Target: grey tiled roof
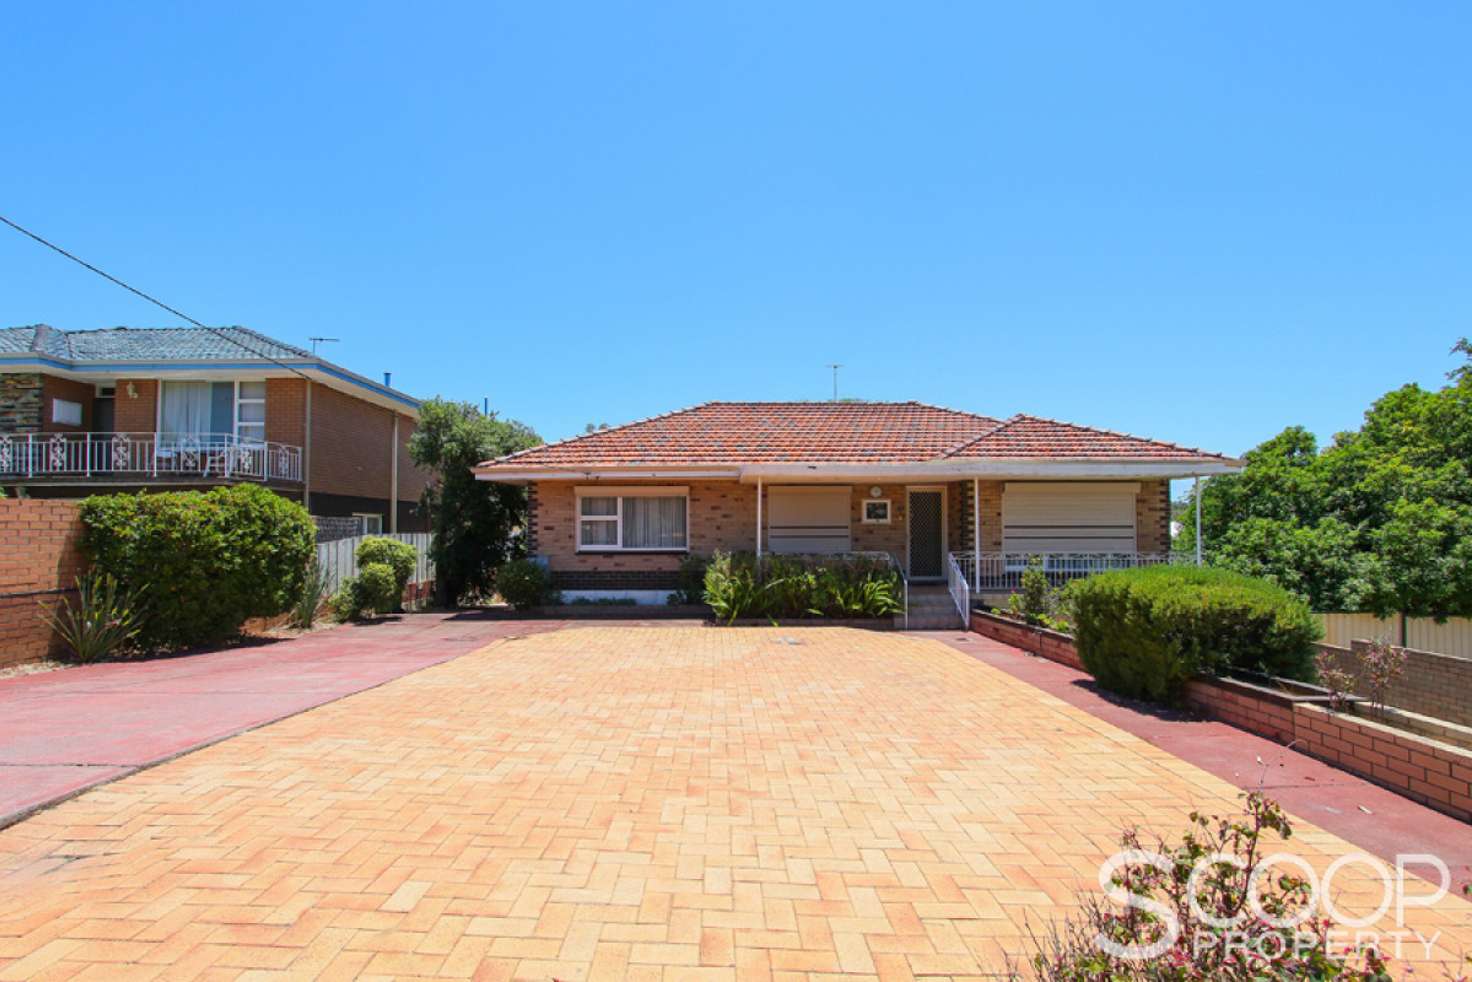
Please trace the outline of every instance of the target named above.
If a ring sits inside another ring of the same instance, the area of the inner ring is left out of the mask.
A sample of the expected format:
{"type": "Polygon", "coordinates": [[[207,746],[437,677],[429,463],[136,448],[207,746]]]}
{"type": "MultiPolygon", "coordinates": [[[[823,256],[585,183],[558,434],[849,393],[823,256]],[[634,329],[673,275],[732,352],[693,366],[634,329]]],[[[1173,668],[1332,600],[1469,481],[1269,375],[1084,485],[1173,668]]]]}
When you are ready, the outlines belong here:
{"type": "Polygon", "coordinates": [[[25,327],[0,328],[0,353],[34,352],[79,361],[146,361],[240,361],[311,358],[307,351],[281,342],[244,327],[226,327],[207,330],[192,327],[150,328],[131,328],[123,327],[92,330],[62,331],[45,324],[25,327]]]}

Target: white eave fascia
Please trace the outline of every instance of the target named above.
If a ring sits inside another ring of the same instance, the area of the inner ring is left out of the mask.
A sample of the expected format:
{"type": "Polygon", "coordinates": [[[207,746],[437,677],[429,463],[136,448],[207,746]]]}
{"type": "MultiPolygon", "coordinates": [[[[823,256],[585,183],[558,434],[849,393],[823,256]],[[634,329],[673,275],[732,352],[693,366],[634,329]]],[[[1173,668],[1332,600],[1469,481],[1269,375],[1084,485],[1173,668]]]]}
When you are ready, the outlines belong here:
{"type": "Polygon", "coordinates": [[[282,359],[275,361],[248,358],[227,360],[201,359],[172,361],[156,359],[115,359],[80,361],[28,351],[0,353],[0,371],[32,370],[83,381],[93,381],[124,377],[153,378],[175,378],[195,380],[226,380],[244,377],[269,378],[295,377],[298,371],[321,383],[383,407],[392,409],[417,419],[420,401],[404,393],[320,359],[282,359]]]}

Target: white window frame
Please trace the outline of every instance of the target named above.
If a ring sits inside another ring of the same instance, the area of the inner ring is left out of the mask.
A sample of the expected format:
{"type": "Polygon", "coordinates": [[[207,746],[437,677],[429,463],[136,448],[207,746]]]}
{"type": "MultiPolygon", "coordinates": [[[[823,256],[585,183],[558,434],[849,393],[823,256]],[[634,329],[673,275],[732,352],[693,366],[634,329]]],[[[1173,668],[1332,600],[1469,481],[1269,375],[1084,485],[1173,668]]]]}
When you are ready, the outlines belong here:
{"type": "Polygon", "coordinates": [[[266,435],[265,407],[267,399],[264,379],[235,380],[234,390],[233,434],[237,440],[242,439],[240,430],[242,426],[259,427],[260,432],[259,443],[266,443],[266,435]],[[257,405],[262,405],[262,420],[257,422],[241,420],[241,406],[246,405],[257,405]],[[241,388],[242,382],[259,382],[263,385],[262,395],[258,398],[246,398],[241,395],[241,388]]]}
{"type": "Polygon", "coordinates": [[[359,519],[361,534],[366,535],[381,535],[383,531],[383,515],[379,513],[353,513],[353,517],[359,519]],[[370,519],[377,524],[377,528],[368,528],[370,519]]]}
{"type": "Polygon", "coordinates": [[[688,553],[690,541],[690,513],[689,490],[687,486],[595,486],[576,486],[574,498],[574,523],[573,528],[575,551],[579,553],[688,553]],[[624,547],[622,540],[624,499],[631,497],[660,497],[683,498],[685,502],[684,547],[624,547]],[[612,521],[615,528],[615,544],[587,545],[582,544],[581,529],[584,521],[612,521]],[[582,498],[614,498],[617,503],[615,514],[603,516],[583,516],[581,508],[582,498]]]}
{"type": "Polygon", "coordinates": [[[892,523],[893,510],[891,498],[867,498],[861,499],[861,523],[868,525],[888,525],[892,523]],[[884,514],[882,518],[869,518],[868,506],[872,504],[882,504],[884,508],[884,514]]]}

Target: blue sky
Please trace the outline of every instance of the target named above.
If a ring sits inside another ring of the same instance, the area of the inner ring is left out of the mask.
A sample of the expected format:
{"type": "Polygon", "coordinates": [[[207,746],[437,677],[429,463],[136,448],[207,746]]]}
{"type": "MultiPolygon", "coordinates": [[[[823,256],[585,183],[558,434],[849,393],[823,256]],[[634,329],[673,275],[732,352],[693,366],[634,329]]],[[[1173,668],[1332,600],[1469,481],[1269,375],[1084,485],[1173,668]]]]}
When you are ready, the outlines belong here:
{"type": "MultiPolygon", "coordinates": [[[[244,324],[289,341],[337,335],[326,356],[414,393],[489,401],[552,438],[712,399],[827,398],[834,360],[845,396],[926,401],[998,415],[1029,411],[1238,453],[1294,422],[1326,435],[1355,424],[1372,397],[1405,381],[1439,384],[1455,337],[1472,332],[1472,70],[1466,57],[1472,6],[1460,3],[1176,3],[1146,4],[643,3],[393,4],[22,4],[7,10],[0,210],[208,323],[244,324]]],[[[169,316],[0,228],[0,324],[50,323],[63,328],[172,323],[169,316]]]]}

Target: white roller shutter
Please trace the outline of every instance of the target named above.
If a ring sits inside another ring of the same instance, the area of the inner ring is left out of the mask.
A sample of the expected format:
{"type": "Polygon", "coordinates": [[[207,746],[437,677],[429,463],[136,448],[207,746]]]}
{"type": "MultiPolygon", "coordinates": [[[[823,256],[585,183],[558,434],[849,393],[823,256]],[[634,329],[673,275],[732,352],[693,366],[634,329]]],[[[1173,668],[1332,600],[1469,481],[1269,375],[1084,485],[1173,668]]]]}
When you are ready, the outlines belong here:
{"type": "Polygon", "coordinates": [[[1134,552],[1136,548],[1135,508],[1138,484],[1109,482],[1008,482],[1003,492],[1003,550],[1007,553],[1034,554],[1060,553],[1134,552]]]}
{"type": "Polygon", "coordinates": [[[850,552],[850,487],[773,487],[768,489],[767,510],[768,548],[773,554],[832,554],[850,552]]]}

